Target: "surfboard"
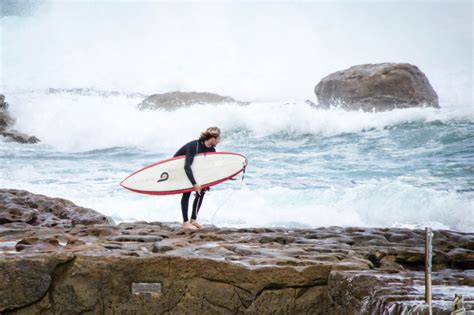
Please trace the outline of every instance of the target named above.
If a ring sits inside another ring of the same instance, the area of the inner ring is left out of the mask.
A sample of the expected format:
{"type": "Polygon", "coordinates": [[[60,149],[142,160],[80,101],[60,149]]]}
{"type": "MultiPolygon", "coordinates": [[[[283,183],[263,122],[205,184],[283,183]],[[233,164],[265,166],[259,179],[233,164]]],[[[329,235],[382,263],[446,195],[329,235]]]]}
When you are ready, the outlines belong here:
{"type": "MultiPolygon", "coordinates": [[[[120,184],[123,187],[134,192],[139,193],[153,195],[165,195],[185,193],[193,191],[193,187],[184,170],[185,160],[185,155],[164,160],[145,167],[133,173],[124,179],[120,184]]],[[[193,162],[191,166],[196,182],[205,188],[219,184],[232,178],[243,172],[248,163],[247,157],[240,154],[229,152],[209,152],[195,155],[193,162]]]]}

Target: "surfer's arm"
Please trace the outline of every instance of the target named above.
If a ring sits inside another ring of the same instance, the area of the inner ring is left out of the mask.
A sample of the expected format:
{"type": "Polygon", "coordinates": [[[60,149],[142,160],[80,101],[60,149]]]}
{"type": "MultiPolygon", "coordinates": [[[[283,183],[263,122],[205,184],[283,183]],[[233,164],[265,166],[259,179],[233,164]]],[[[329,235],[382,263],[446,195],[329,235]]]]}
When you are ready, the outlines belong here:
{"type": "Polygon", "coordinates": [[[195,181],[191,167],[192,163],[193,163],[194,157],[196,153],[194,146],[190,145],[189,145],[186,151],[185,163],[185,167],[184,165],[185,172],[188,178],[191,182],[193,186],[196,185],[196,181],[195,181]]]}

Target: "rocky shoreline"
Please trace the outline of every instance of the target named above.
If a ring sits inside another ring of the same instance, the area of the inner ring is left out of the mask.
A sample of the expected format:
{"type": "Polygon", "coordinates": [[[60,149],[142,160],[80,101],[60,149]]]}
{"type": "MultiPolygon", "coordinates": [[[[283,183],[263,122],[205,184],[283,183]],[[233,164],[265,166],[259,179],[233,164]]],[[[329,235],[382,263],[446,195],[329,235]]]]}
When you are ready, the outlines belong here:
{"type": "MultiPolygon", "coordinates": [[[[218,314],[390,314],[426,312],[428,308],[423,304],[424,230],[377,228],[348,228],[334,227],[310,229],[259,228],[237,229],[208,226],[197,232],[179,229],[179,223],[139,222],[115,224],[110,219],[90,209],[83,208],[63,199],[35,195],[25,191],[2,189],[0,195],[0,312],[7,314],[55,313],[128,314],[189,314],[193,313],[218,314]]],[[[434,314],[451,314],[454,293],[463,294],[466,311],[474,309],[474,234],[437,229],[434,233],[433,286],[434,314]]]]}

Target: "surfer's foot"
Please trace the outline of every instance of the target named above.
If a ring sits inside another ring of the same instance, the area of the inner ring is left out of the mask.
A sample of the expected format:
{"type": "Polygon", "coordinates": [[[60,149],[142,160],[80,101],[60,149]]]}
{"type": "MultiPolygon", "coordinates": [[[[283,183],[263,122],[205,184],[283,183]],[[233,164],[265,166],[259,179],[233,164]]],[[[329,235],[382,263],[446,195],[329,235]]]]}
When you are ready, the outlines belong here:
{"type": "Polygon", "coordinates": [[[192,219],[191,219],[190,223],[197,228],[200,229],[202,228],[202,224],[201,226],[196,220],[192,219]]]}
{"type": "Polygon", "coordinates": [[[197,227],[190,222],[191,221],[187,221],[182,224],[182,228],[185,229],[198,230],[198,227],[197,227]]]}

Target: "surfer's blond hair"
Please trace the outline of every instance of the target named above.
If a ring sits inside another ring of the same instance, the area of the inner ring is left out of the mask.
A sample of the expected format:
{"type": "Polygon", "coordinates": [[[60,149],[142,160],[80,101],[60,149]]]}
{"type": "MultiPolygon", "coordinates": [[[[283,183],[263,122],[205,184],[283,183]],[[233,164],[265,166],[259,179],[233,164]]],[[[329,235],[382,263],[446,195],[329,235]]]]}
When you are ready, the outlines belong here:
{"type": "Polygon", "coordinates": [[[221,132],[219,128],[217,127],[209,127],[203,132],[201,134],[199,139],[202,141],[205,141],[211,138],[215,138],[220,137],[221,132]]]}

